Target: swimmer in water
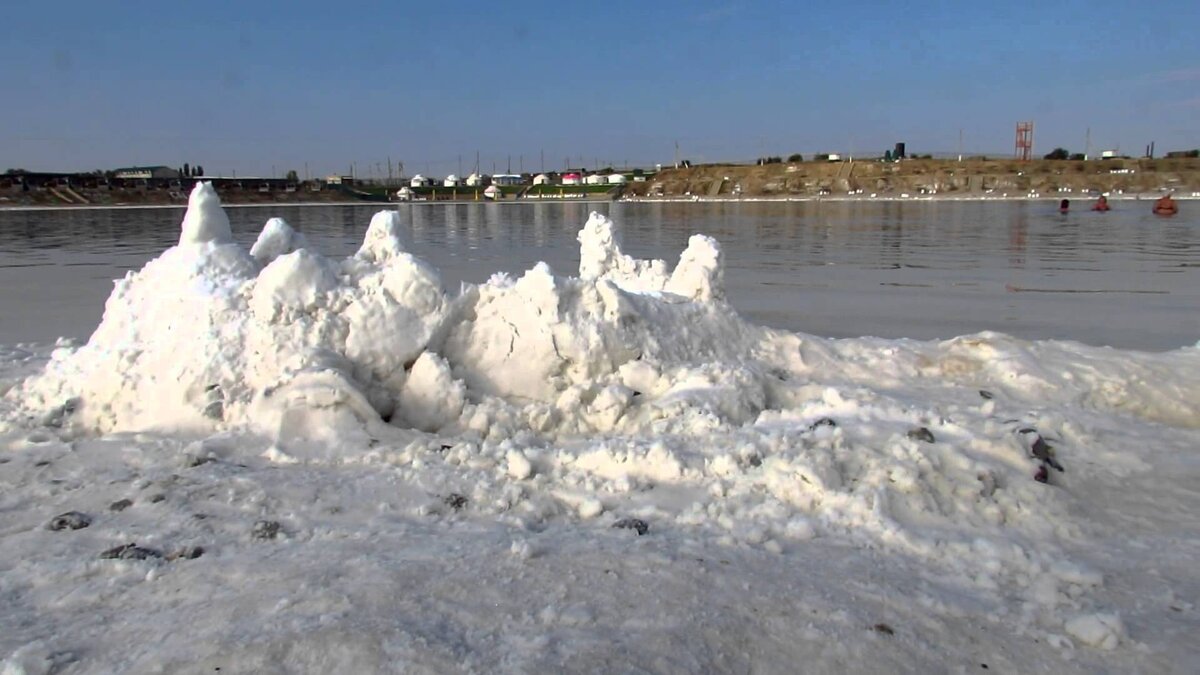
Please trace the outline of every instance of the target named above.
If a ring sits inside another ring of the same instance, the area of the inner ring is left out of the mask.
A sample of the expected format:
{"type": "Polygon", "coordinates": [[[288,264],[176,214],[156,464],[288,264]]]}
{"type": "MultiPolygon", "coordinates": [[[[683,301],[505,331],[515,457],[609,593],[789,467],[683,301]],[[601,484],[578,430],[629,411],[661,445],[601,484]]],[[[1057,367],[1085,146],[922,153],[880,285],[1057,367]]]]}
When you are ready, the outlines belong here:
{"type": "Polygon", "coordinates": [[[1070,204],[1069,199],[1062,199],[1059,206],[1059,211],[1064,214],[1068,213],[1070,204]]]}
{"type": "Polygon", "coordinates": [[[1107,196],[1101,195],[1098,199],[1096,203],[1092,208],[1093,211],[1103,212],[1107,212],[1111,208],[1108,203],[1107,196]]]}
{"type": "Polygon", "coordinates": [[[1167,193],[1157,200],[1154,205],[1152,210],[1153,214],[1167,216],[1174,215],[1178,212],[1178,208],[1170,193],[1167,193]]]}

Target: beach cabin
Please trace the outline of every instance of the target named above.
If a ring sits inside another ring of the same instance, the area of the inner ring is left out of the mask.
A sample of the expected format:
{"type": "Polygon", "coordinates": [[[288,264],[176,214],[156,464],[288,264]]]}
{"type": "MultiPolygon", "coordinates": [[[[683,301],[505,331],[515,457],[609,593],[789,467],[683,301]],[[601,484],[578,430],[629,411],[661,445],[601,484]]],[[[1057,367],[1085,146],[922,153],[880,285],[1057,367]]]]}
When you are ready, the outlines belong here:
{"type": "Polygon", "coordinates": [[[520,175],[512,174],[497,174],[492,177],[492,184],[502,186],[514,186],[522,184],[522,178],[520,175]]]}
{"type": "Polygon", "coordinates": [[[533,179],[533,185],[537,186],[540,185],[547,185],[551,183],[551,180],[549,176],[545,174],[537,174],[533,179]]]}
{"type": "Polygon", "coordinates": [[[180,178],[180,171],[164,166],[148,166],[146,167],[133,167],[119,168],[114,170],[114,177],[121,179],[161,179],[180,178]]]}
{"type": "Polygon", "coordinates": [[[443,186],[453,188],[458,187],[460,181],[458,177],[454,174],[450,174],[445,178],[443,182],[443,186]]]}
{"type": "Polygon", "coordinates": [[[420,174],[416,174],[410,181],[410,187],[415,188],[429,187],[431,184],[431,180],[425,177],[420,174]]]}
{"type": "Polygon", "coordinates": [[[607,180],[605,176],[598,174],[593,174],[588,176],[587,176],[585,180],[587,185],[599,185],[606,184],[607,180]]]}
{"type": "Polygon", "coordinates": [[[408,187],[401,187],[396,193],[396,200],[406,202],[412,200],[414,193],[412,189],[408,187]]]}
{"type": "Polygon", "coordinates": [[[481,187],[484,183],[484,177],[477,173],[471,173],[465,180],[465,185],[468,187],[481,187]]]}
{"type": "Polygon", "coordinates": [[[580,174],[576,173],[567,173],[562,176],[562,185],[581,185],[581,178],[580,174]]]}
{"type": "Polygon", "coordinates": [[[483,193],[486,199],[493,200],[502,199],[503,195],[502,191],[498,186],[493,184],[486,188],[483,193]]]}
{"type": "Polygon", "coordinates": [[[616,173],[612,173],[607,178],[607,183],[611,185],[621,185],[627,183],[627,179],[624,174],[616,173]]]}

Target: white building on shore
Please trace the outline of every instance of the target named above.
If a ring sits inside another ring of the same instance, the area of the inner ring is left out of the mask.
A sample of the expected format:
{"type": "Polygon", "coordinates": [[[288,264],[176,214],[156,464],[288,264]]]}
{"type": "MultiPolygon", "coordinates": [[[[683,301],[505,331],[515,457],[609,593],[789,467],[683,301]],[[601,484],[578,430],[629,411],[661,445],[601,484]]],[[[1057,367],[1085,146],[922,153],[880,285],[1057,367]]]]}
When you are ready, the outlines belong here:
{"type": "Polygon", "coordinates": [[[444,179],[443,184],[444,187],[449,187],[453,188],[459,186],[460,181],[457,175],[451,174],[444,179]]]}
{"type": "Polygon", "coordinates": [[[410,181],[410,187],[416,188],[423,187],[429,187],[431,184],[431,180],[420,174],[416,174],[410,181]]]}

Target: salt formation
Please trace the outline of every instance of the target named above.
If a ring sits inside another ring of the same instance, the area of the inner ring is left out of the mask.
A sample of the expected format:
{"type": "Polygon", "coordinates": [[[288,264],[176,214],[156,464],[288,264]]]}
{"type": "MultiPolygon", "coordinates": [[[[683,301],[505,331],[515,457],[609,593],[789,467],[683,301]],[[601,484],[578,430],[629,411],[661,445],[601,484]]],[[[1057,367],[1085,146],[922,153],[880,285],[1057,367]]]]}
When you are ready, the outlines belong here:
{"type": "Polygon", "coordinates": [[[661,260],[642,261],[622,253],[619,235],[610,219],[593,212],[577,237],[581,245],[580,279],[586,281],[608,280],[629,291],[666,291],[691,299],[704,301],[723,300],[723,264],[719,246],[713,238],[694,234],[674,271],[668,275],[665,262],[661,260]]]}
{"type": "MultiPolygon", "coordinates": [[[[658,364],[738,362],[762,335],[721,303],[721,260],[715,240],[695,236],[670,276],[661,261],[638,262],[620,252],[610,221],[594,213],[582,233],[581,278],[560,278],[542,264],[515,280],[500,276],[451,300],[442,288],[437,273],[404,249],[398,212],[376,214],[356,255],[337,264],[306,249],[304,238],[280,219],[270,219],[248,256],[232,242],[228,221],[211,187],[203,183],[193,190],[178,245],[117,284],[100,327],[85,348],[57,354],[45,376],[29,383],[26,395],[49,408],[78,400],[71,422],[87,432],[244,429],[275,435],[280,427],[320,427],[311,420],[299,424],[297,406],[344,407],[362,424],[391,420],[425,430],[477,428],[481,418],[510,404],[537,402],[568,410],[574,399],[610,399],[600,428],[613,427],[636,388],[669,390],[651,379],[663,377],[658,364]],[[472,422],[457,419],[468,402],[475,404],[472,422]],[[312,387],[318,385],[338,393],[318,398],[312,387]]],[[[586,426],[551,414],[556,424],[538,424],[541,433],[559,425],[580,432],[586,426]]]]}
{"type": "Polygon", "coordinates": [[[307,242],[303,235],[291,228],[283,218],[271,218],[267,222],[250,251],[250,255],[264,265],[269,263],[279,256],[307,247],[307,242]]]}

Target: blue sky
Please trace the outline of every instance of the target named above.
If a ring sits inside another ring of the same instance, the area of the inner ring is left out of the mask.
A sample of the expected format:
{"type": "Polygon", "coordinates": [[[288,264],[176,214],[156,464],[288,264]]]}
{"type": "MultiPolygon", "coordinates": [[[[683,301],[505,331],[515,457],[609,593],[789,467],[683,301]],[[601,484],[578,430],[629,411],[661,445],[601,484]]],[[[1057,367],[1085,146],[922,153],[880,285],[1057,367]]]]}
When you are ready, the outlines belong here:
{"type": "Polygon", "coordinates": [[[879,153],[902,139],[912,152],[955,152],[962,132],[966,152],[1011,153],[1015,122],[1033,119],[1037,154],[1062,146],[1082,152],[1089,127],[1093,151],[1112,148],[1136,155],[1152,140],[1160,151],[1200,147],[1200,2],[1060,2],[602,2],[375,3],[61,2],[5,4],[0,30],[5,57],[0,73],[0,169],[85,170],[135,164],[202,164],[210,174],[268,175],[292,169],[317,175],[356,168],[358,174],[385,173],[388,157],[413,171],[442,174],[472,169],[478,151],[483,170],[534,170],[581,163],[646,165],[671,161],[677,141],[682,156],[697,161],[727,161],[798,152],[879,153]]]}

